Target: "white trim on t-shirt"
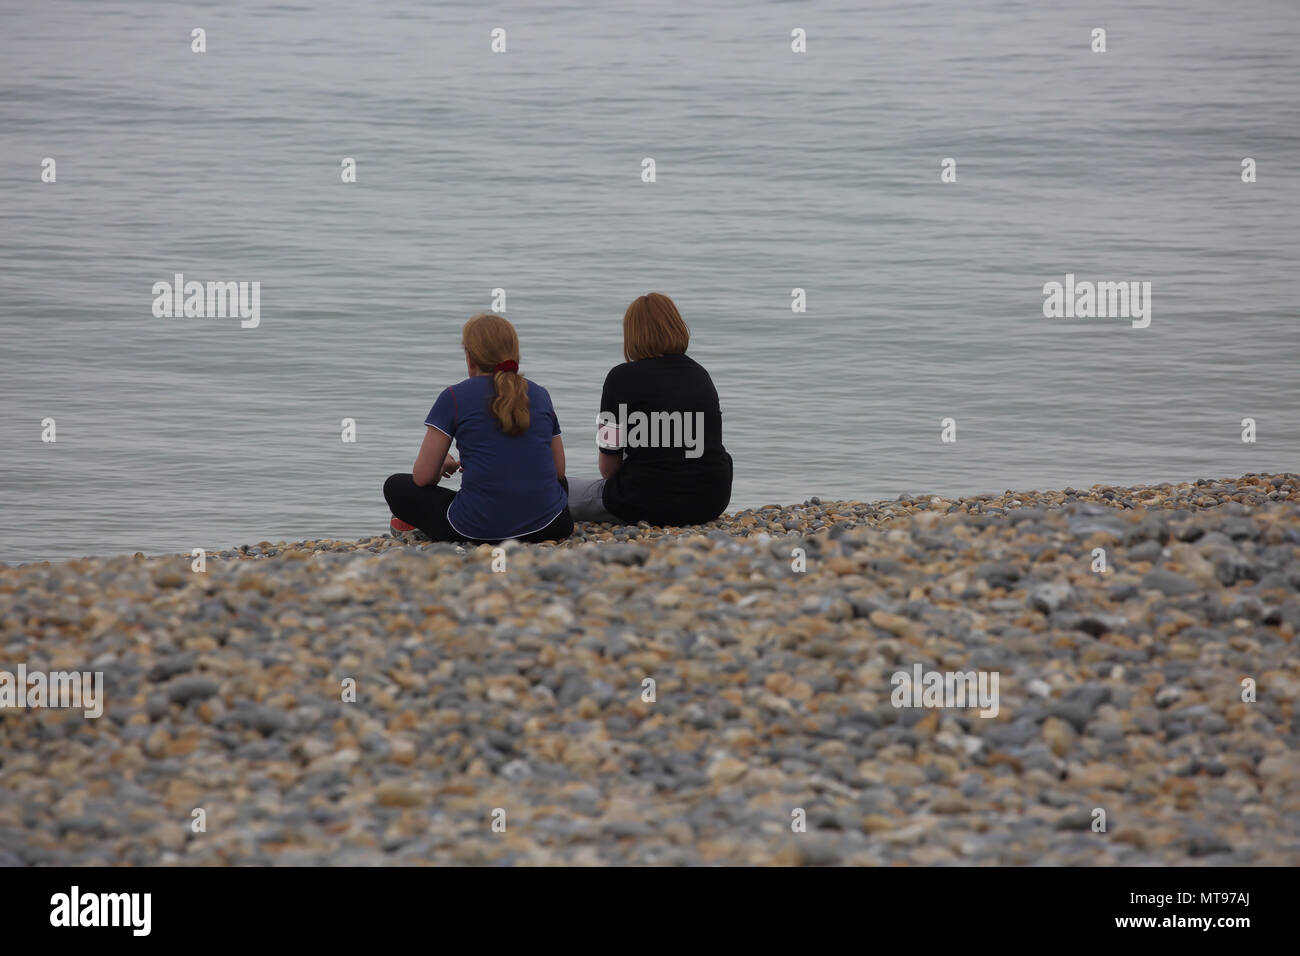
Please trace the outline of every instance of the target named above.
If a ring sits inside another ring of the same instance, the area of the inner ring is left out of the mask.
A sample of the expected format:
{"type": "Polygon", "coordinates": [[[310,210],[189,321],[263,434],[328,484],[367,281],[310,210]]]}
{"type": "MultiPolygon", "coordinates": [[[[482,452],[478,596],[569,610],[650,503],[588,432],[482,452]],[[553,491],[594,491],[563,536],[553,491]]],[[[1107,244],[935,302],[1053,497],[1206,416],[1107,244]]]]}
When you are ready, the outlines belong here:
{"type": "MultiPolygon", "coordinates": [[[[566,504],[560,512],[556,512],[552,517],[536,528],[500,539],[498,540],[508,540],[525,536],[544,529],[558,517],[560,513],[567,510],[567,499],[566,504]]],[[[449,525],[459,534],[464,538],[468,540],[488,540],[474,535],[469,535],[457,528],[451,518],[450,510],[455,504],[454,498],[447,510],[446,519],[449,525]]]]}

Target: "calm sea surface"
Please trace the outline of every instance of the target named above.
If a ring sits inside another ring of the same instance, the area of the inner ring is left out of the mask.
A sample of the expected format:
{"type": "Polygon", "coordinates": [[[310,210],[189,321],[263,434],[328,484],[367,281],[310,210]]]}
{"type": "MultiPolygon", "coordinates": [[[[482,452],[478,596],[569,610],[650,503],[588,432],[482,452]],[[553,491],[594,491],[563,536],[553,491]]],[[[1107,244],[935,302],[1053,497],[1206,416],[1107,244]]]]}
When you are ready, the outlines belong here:
{"type": "Polygon", "coordinates": [[[823,497],[868,498],[1189,479],[1295,468],[1300,447],[1300,107],[1300,6],[1290,0],[1089,3],[438,3],[0,2],[0,561],[377,534],[387,526],[382,479],[411,465],[435,394],[464,375],[459,327],[501,287],[523,344],[522,371],[550,389],[565,432],[571,474],[595,472],[594,421],[603,374],[621,359],[621,314],[632,297],[654,289],[674,296],[693,332],[691,353],[711,371],[723,401],[725,442],[737,462],[732,508],[823,497]],[[152,286],[180,271],[189,279],[261,282],[261,326],[242,330],[237,319],[154,318],[152,286]],[[1152,282],[1152,324],[1043,318],[1043,283],[1079,279],[1152,282]],[[358,182],[341,183],[341,159],[356,158],[358,182]],[[792,29],[807,30],[807,53],[790,52],[792,29]],[[1241,442],[1244,417],[1257,419],[1258,443],[1241,442]],[[1256,159],[1258,182],[1241,182],[1242,158],[1256,159]],[[807,313],[791,312],[791,289],[806,289],[807,313]],[[1092,28],[1107,30],[1107,52],[1090,51],[1092,28]],[[206,29],[207,53],[190,52],[193,28],[206,29]],[[341,419],[356,419],[357,442],[340,441],[341,419]],[[957,160],[957,182],[939,182],[945,157],[957,160]],[[40,182],[43,158],[56,159],[56,183],[40,182]],[[655,158],[657,182],[641,182],[642,158],[655,158]],[[495,27],[506,30],[507,53],[489,51],[495,27]],[[957,442],[939,441],[945,417],[956,419],[957,442]],[[56,419],[56,443],[41,441],[44,418],[56,419]]]}

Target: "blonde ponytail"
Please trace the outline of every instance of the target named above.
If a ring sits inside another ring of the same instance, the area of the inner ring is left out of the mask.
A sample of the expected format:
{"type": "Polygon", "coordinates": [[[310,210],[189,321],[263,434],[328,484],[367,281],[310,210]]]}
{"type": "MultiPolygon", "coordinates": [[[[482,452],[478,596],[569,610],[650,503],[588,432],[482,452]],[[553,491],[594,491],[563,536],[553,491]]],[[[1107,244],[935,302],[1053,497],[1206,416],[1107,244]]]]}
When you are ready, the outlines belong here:
{"type": "Polygon", "coordinates": [[[530,425],[530,412],[528,395],[527,380],[516,371],[498,371],[493,374],[494,397],[489,407],[498,424],[507,435],[518,435],[524,433],[530,425]]]}
{"type": "Polygon", "coordinates": [[[512,325],[498,314],[481,313],[472,317],[463,327],[462,344],[471,362],[481,371],[492,376],[494,394],[490,406],[491,413],[505,434],[512,436],[523,434],[530,426],[530,416],[527,380],[517,371],[519,351],[518,337],[512,325]],[[499,367],[506,364],[512,367],[506,369],[499,367]]]}

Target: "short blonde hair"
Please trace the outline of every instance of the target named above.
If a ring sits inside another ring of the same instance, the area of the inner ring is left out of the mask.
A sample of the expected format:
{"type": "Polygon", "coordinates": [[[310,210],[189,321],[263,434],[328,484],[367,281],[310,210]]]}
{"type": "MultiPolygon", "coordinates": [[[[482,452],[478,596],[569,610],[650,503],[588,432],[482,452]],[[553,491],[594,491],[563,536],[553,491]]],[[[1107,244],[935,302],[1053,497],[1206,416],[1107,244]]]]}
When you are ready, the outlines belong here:
{"type": "Polygon", "coordinates": [[[664,294],[652,292],[637,298],[626,309],[623,322],[625,359],[630,362],[660,356],[685,353],[689,344],[689,330],[672,300],[664,294]]]}

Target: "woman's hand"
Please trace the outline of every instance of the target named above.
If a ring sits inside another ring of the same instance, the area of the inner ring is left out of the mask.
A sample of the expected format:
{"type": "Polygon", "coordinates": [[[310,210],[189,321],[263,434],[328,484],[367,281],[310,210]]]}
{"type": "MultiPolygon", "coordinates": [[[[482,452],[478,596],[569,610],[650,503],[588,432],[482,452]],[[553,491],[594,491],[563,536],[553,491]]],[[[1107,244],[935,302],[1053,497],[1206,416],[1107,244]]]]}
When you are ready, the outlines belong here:
{"type": "Polygon", "coordinates": [[[412,471],[414,484],[423,487],[437,484],[440,475],[439,462],[445,467],[447,462],[452,460],[448,454],[451,442],[450,437],[435,427],[426,426],[426,433],[412,471]]]}
{"type": "Polygon", "coordinates": [[[450,477],[461,469],[460,462],[449,454],[445,458],[442,469],[442,477],[450,477]]]}

